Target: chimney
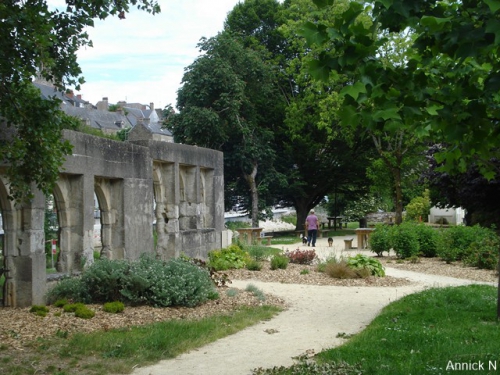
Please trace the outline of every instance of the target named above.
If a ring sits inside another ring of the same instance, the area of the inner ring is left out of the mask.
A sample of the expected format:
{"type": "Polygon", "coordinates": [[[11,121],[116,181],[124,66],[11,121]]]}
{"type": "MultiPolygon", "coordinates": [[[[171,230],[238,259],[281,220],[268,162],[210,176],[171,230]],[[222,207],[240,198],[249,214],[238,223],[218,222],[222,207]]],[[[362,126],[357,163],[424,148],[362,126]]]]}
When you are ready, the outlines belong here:
{"type": "Polygon", "coordinates": [[[109,109],[108,104],[108,99],[107,97],[103,97],[102,101],[98,102],[96,106],[97,106],[97,109],[103,111],[107,111],[109,109]]]}
{"type": "Polygon", "coordinates": [[[74,96],[74,92],[71,90],[70,90],[66,93],[67,97],[68,97],[72,99],[74,96]]]}
{"type": "Polygon", "coordinates": [[[77,94],[77,99],[82,100],[82,95],[81,94],[77,94]]]}
{"type": "Polygon", "coordinates": [[[152,102],[150,102],[150,110],[153,111],[154,111],[154,103],[152,102]]]}

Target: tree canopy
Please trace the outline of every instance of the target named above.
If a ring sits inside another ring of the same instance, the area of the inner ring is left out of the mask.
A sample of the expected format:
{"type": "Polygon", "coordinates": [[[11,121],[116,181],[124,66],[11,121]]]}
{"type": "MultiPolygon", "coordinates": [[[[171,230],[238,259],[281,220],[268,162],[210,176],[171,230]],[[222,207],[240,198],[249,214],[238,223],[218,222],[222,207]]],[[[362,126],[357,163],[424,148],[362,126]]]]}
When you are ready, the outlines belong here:
{"type": "Polygon", "coordinates": [[[62,128],[71,126],[72,121],[59,110],[59,101],[55,98],[48,100],[42,100],[38,91],[33,87],[32,82],[36,76],[52,83],[58,89],[64,92],[67,87],[74,86],[77,90],[84,81],[77,59],[76,53],[79,48],[93,45],[84,29],[93,26],[93,18],[105,19],[110,16],[122,16],[133,6],[154,14],[161,10],[156,0],[66,0],[66,7],[62,10],[51,8],[46,0],[37,1],[7,0],[0,3],[0,48],[2,52],[0,68],[0,114],[3,140],[0,144],[0,155],[8,165],[7,176],[10,183],[10,193],[13,198],[20,200],[28,199],[31,194],[32,183],[45,194],[50,194],[66,155],[71,152],[71,145],[61,139],[62,128]]]}
{"type": "MultiPolygon", "coordinates": [[[[368,3],[364,1],[351,1],[341,16],[333,23],[306,23],[303,32],[311,44],[328,45],[309,67],[316,78],[327,79],[332,72],[341,72],[347,75],[350,83],[341,92],[344,102],[339,114],[342,124],[363,124],[368,129],[381,130],[404,129],[419,137],[437,140],[446,144],[435,157],[449,170],[466,171],[467,165],[474,164],[489,180],[499,171],[498,166],[490,162],[491,158],[498,157],[500,65],[498,50],[500,42],[500,2],[496,0],[475,1],[375,0],[368,3]],[[388,43],[387,34],[407,32],[414,34],[414,42],[405,49],[405,57],[400,63],[388,65],[379,58],[384,45],[388,43]],[[373,22],[361,22],[360,18],[369,9],[373,22]]],[[[334,0],[312,0],[320,7],[332,6],[334,0]]]]}

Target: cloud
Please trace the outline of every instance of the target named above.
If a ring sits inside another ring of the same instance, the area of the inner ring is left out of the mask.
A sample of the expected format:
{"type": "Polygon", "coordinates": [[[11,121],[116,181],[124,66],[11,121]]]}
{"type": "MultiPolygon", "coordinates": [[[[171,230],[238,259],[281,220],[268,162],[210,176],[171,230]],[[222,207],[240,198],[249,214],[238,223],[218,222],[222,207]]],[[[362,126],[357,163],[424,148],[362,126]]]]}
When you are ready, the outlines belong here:
{"type": "Polygon", "coordinates": [[[170,103],[175,106],[177,94],[184,72],[184,68],[190,65],[200,54],[197,45],[201,37],[212,37],[222,30],[227,15],[240,0],[160,0],[161,13],[154,15],[134,9],[122,20],[112,16],[104,21],[96,20],[93,28],[89,28],[88,33],[95,47],[83,49],[78,52],[78,61],[81,67],[86,81],[79,92],[85,100],[95,103],[106,96],[112,104],[122,100],[147,104],[153,101],[158,109],[170,103]]]}

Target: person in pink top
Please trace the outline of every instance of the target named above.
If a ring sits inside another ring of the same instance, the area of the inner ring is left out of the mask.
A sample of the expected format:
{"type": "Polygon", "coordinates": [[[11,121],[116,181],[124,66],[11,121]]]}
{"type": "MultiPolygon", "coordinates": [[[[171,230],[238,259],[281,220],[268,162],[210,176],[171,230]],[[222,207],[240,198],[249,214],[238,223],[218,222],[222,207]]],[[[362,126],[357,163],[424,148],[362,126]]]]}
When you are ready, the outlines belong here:
{"type": "Polygon", "coordinates": [[[319,222],[314,210],[311,210],[309,215],[307,217],[305,223],[307,231],[308,236],[307,237],[307,245],[310,246],[315,247],[316,240],[317,236],[317,232],[319,228],[319,222]]]}

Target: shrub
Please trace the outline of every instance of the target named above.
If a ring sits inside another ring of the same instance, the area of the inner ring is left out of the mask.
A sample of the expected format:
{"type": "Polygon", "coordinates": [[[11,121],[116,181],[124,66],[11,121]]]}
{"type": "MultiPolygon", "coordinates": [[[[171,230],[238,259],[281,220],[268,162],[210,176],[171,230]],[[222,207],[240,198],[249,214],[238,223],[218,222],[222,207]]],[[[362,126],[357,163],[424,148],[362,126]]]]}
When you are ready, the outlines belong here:
{"type": "Polygon", "coordinates": [[[247,250],[250,257],[257,261],[261,261],[267,258],[268,251],[266,247],[257,245],[255,246],[248,246],[248,250],[247,250]]]}
{"type": "Polygon", "coordinates": [[[111,260],[104,258],[93,263],[82,275],[81,280],[88,294],[90,295],[92,302],[103,303],[110,301],[122,300],[121,290],[123,287],[123,278],[130,273],[130,263],[124,260],[111,260]]]}
{"type": "Polygon", "coordinates": [[[64,299],[60,299],[56,301],[55,301],[53,305],[56,307],[62,307],[70,302],[67,299],[63,298],[64,299]]]}
{"type": "Polygon", "coordinates": [[[264,301],[265,299],[265,295],[262,291],[252,284],[249,284],[244,290],[251,293],[261,301],[264,301]]]}
{"type": "Polygon", "coordinates": [[[63,307],[63,311],[67,313],[74,313],[78,308],[82,308],[85,307],[85,304],[81,303],[74,303],[72,304],[68,304],[63,307]]]}
{"type": "Polygon", "coordinates": [[[118,301],[114,301],[116,302],[109,302],[105,303],[103,307],[103,311],[110,313],[114,313],[114,314],[123,312],[125,307],[125,306],[122,302],[118,301]]]}
{"type": "Polygon", "coordinates": [[[351,279],[358,278],[358,276],[352,268],[348,266],[345,260],[341,260],[337,262],[327,262],[325,266],[325,273],[333,278],[344,279],[351,279]]]}
{"type": "Polygon", "coordinates": [[[312,264],[315,259],[317,259],[317,254],[316,256],[315,250],[304,250],[296,249],[291,252],[287,251],[285,254],[288,258],[290,262],[290,263],[303,264],[308,265],[312,264]]]}
{"type": "Polygon", "coordinates": [[[86,287],[80,278],[74,277],[68,277],[61,280],[52,288],[51,288],[47,294],[47,301],[51,304],[55,301],[62,299],[70,300],[74,302],[91,303],[91,298],[86,287]]]}
{"type": "Polygon", "coordinates": [[[376,259],[362,254],[358,254],[353,257],[348,257],[346,263],[349,267],[356,271],[360,271],[359,275],[363,277],[362,275],[366,275],[366,272],[363,271],[363,269],[368,271],[368,276],[372,275],[381,277],[385,276],[385,272],[384,268],[381,263],[376,259]]]}
{"type": "Polygon", "coordinates": [[[226,248],[219,250],[210,251],[208,254],[209,259],[208,266],[218,271],[232,269],[237,269],[244,268],[246,263],[249,259],[249,255],[242,248],[236,244],[232,244],[226,248]]]}
{"type": "Polygon", "coordinates": [[[417,235],[413,225],[410,223],[403,223],[399,225],[394,227],[392,231],[392,245],[395,252],[398,257],[402,259],[405,259],[415,255],[418,255],[419,251],[419,244],[417,235]]]}
{"type": "Polygon", "coordinates": [[[421,219],[425,220],[428,216],[430,211],[431,205],[429,194],[429,190],[425,190],[423,196],[413,198],[410,202],[406,207],[406,213],[405,220],[419,221],[421,219]]]}
{"type": "Polygon", "coordinates": [[[437,230],[427,225],[423,224],[418,224],[414,226],[415,231],[419,245],[419,250],[421,254],[425,257],[435,257],[437,254],[437,250],[439,238],[439,234],[437,230]]]}
{"type": "Polygon", "coordinates": [[[259,261],[255,260],[251,259],[253,260],[248,261],[246,265],[246,268],[251,271],[259,271],[262,269],[262,265],[259,261]]]}
{"type": "Polygon", "coordinates": [[[483,228],[484,235],[475,242],[474,242],[468,247],[467,252],[463,259],[463,265],[493,270],[498,268],[498,250],[500,247],[500,239],[493,230],[483,228]]]}
{"type": "Polygon", "coordinates": [[[75,317],[81,318],[84,319],[90,319],[94,317],[95,316],[95,312],[86,306],[79,306],[75,311],[75,317]]]}
{"type": "Polygon", "coordinates": [[[279,254],[274,256],[271,259],[271,264],[270,266],[271,270],[281,269],[285,269],[288,267],[289,259],[288,257],[284,255],[279,254]]]}
{"type": "Polygon", "coordinates": [[[41,305],[33,305],[30,310],[30,312],[38,316],[45,317],[48,313],[49,312],[49,308],[47,306],[41,305]]]}
{"type": "Polygon", "coordinates": [[[486,228],[483,228],[477,225],[473,227],[459,226],[453,226],[449,228],[442,229],[437,248],[437,255],[448,263],[455,261],[459,261],[467,257],[469,248],[473,243],[478,242],[484,237],[488,237],[490,231],[486,228]]]}
{"type": "Polygon", "coordinates": [[[389,252],[392,247],[391,240],[391,233],[392,227],[387,225],[378,224],[375,229],[371,234],[369,240],[369,244],[371,251],[375,252],[378,256],[382,256],[384,251],[389,252]]]}

